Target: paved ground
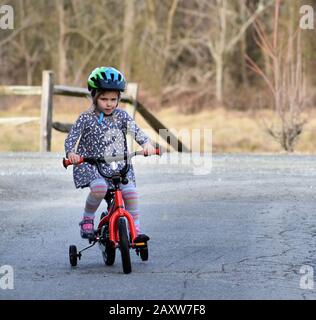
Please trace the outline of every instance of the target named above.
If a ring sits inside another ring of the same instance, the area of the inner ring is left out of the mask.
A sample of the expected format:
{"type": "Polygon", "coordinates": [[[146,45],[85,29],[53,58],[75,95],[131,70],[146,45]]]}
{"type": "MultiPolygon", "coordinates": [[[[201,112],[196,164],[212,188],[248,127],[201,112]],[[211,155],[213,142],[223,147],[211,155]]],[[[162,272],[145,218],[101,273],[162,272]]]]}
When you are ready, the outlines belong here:
{"type": "Polygon", "coordinates": [[[81,247],[86,244],[79,236],[78,224],[87,190],[77,190],[73,187],[71,170],[64,170],[61,165],[62,154],[13,153],[9,154],[1,153],[0,158],[0,266],[11,265],[14,271],[14,289],[0,289],[0,299],[316,299],[316,293],[312,286],[313,276],[310,272],[316,264],[316,223],[315,208],[316,177],[315,156],[278,156],[214,155],[212,170],[207,174],[207,170],[195,170],[193,166],[162,163],[157,165],[156,160],[147,158],[137,162],[135,166],[141,198],[142,223],[145,230],[151,237],[149,262],[143,262],[132,252],[132,273],[128,275],[123,274],[119,255],[114,266],[106,267],[103,263],[100,250],[96,246],[86,252],[76,268],[71,268],[68,259],[68,248],[71,243],[81,247]],[[304,270],[309,272],[309,282],[304,282],[304,270]]]}

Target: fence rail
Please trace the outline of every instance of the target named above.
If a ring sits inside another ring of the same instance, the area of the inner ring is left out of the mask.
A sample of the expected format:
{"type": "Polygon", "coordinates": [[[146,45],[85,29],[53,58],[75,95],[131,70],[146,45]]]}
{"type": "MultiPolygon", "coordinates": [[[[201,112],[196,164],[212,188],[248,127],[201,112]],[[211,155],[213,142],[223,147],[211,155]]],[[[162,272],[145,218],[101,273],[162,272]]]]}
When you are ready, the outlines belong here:
{"type": "MultiPolygon", "coordinates": [[[[51,146],[52,128],[65,133],[69,132],[72,126],[72,124],[53,122],[52,116],[53,112],[53,95],[59,95],[77,97],[90,97],[89,91],[84,88],[61,85],[54,85],[54,72],[47,70],[43,71],[42,82],[42,86],[0,86],[0,96],[13,95],[41,95],[40,140],[40,151],[51,151],[51,146]]],[[[128,104],[127,111],[134,119],[135,117],[135,113],[139,112],[156,133],[161,134],[160,129],[164,129],[163,132],[162,138],[177,151],[182,152],[189,152],[190,150],[167,128],[142,104],[137,99],[137,84],[133,83],[129,83],[126,92],[122,96],[121,101],[128,104]]],[[[129,138],[129,146],[132,146],[133,141],[129,138]]]]}
{"type": "Polygon", "coordinates": [[[41,95],[42,93],[42,87],[40,86],[0,86],[0,96],[11,95],[41,95]]]}

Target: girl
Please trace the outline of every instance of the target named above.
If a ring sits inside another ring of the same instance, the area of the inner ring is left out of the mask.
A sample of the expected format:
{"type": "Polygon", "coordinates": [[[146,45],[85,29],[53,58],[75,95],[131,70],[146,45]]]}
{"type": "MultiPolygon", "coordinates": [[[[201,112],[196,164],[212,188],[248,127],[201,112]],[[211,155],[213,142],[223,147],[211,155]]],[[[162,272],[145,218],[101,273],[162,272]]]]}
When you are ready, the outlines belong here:
{"type": "MultiPolygon", "coordinates": [[[[120,94],[125,90],[126,84],[123,74],[112,67],[99,67],[92,71],[88,79],[88,86],[93,102],[92,106],[86,111],[82,113],[72,127],[65,141],[65,147],[66,157],[74,164],[78,163],[80,156],[87,157],[95,157],[100,158],[106,156],[114,156],[126,152],[122,132],[130,131],[139,145],[141,145],[144,151],[149,154],[155,153],[155,149],[150,140],[140,129],[126,111],[119,109],[118,105],[120,98],[120,94]],[[74,149],[79,139],[79,142],[76,150],[74,149]]],[[[101,202],[105,196],[108,188],[113,188],[112,181],[103,178],[99,173],[95,166],[87,163],[74,166],[73,173],[74,181],[76,188],[80,188],[90,187],[90,192],[87,197],[82,220],[79,224],[81,237],[88,238],[94,233],[94,223],[95,213],[101,202]]],[[[126,185],[121,184],[122,193],[124,200],[126,210],[130,212],[133,217],[138,235],[135,241],[138,242],[148,241],[149,237],[141,232],[139,219],[138,200],[134,171],[132,165],[127,176],[129,183],[126,185]]],[[[113,171],[109,165],[103,164],[103,170],[107,175],[111,175],[113,171]]],[[[125,163],[118,163],[118,170],[123,167],[125,163]]]]}

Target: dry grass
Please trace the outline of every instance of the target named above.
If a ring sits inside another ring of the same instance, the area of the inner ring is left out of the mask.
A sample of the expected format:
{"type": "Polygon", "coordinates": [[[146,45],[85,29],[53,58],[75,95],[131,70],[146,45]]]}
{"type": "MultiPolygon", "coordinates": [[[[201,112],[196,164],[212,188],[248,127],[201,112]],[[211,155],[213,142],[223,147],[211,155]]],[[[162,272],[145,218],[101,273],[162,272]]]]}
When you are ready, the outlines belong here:
{"type": "MultiPolygon", "coordinates": [[[[179,114],[174,108],[170,108],[154,113],[166,127],[176,130],[185,129],[212,129],[212,145],[206,145],[206,151],[220,152],[273,153],[283,152],[278,143],[271,138],[265,131],[264,120],[268,123],[276,122],[271,111],[263,110],[255,112],[229,111],[222,109],[216,109],[202,112],[198,114],[190,115],[179,114]]],[[[0,124],[0,151],[39,151],[39,122],[34,122],[20,125],[0,124]]],[[[89,106],[89,101],[84,99],[68,98],[57,97],[55,100],[53,119],[56,121],[70,123],[74,122],[78,115],[89,106]]],[[[6,100],[6,104],[1,104],[1,97],[0,100],[0,117],[25,116],[40,116],[39,104],[40,104],[39,98],[15,99],[13,108],[6,100]]],[[[305,127],[296,147],[296,153],[316,153],[316,111],[310,111],[306,116],[309,120],[305,127]]],[[[62,152],[66,135],[53,129],[52,138],[52,151],[62,152]]],[[[136,115],[136,122],[143,128],[148,130],[149,126],[140,115],[136,115]]],[[[150,130],[152,138],[157,138],[153,130],[150,130]]]]}

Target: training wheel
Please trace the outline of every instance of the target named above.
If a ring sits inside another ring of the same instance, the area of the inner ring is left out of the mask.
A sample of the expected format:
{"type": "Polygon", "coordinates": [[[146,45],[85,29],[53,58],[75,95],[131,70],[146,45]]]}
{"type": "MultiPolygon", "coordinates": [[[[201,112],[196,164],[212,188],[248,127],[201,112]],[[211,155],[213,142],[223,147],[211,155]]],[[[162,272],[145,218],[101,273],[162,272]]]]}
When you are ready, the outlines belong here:
{"type": "Polygon", "coordinates": [[[148,248],[147,246],[143,248],[138,249],[140,250],[140,256],[142,261],[147,261],[148,259],[148,248]]]}
{"type": "Polygon", "coordinates": [[[77,257],[78,259],[77,249],[75,245],[70,245],[69,250],[69,259],[71,266],[76,266],[77,264],[77,257]]]}

